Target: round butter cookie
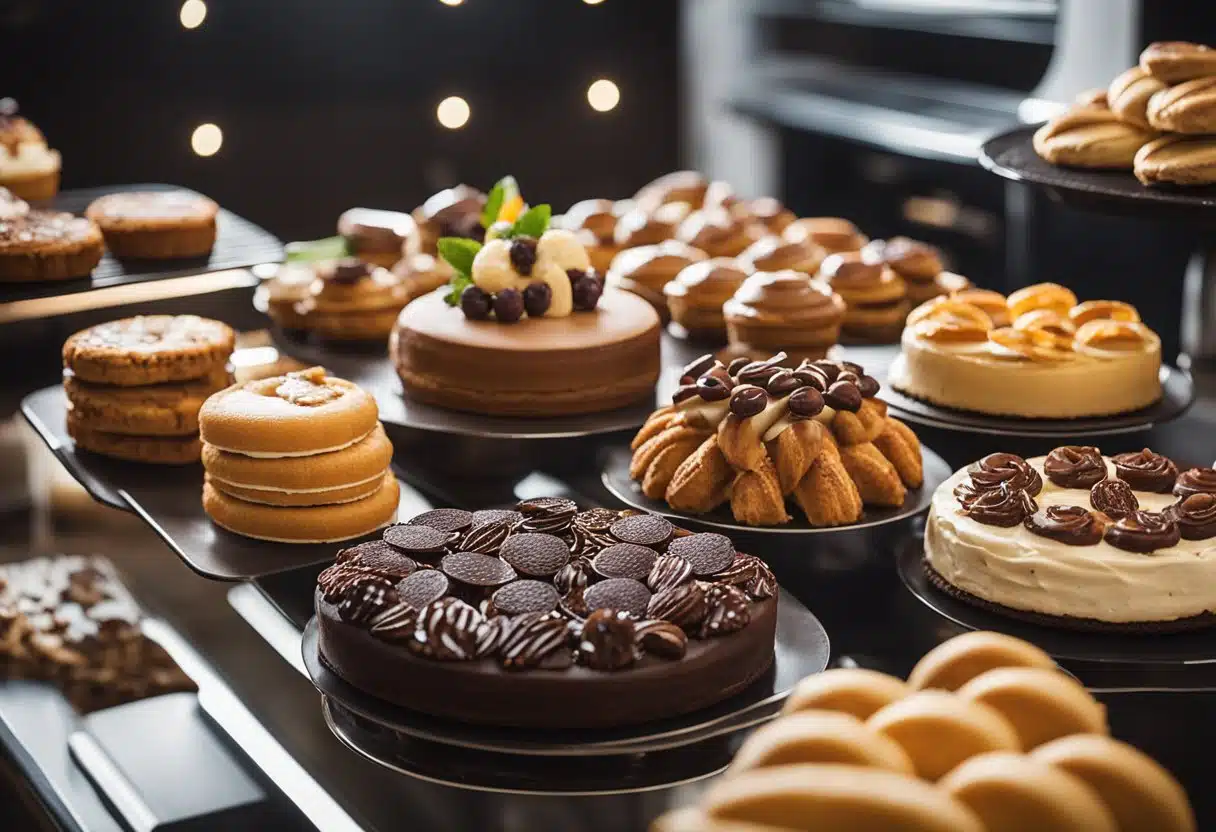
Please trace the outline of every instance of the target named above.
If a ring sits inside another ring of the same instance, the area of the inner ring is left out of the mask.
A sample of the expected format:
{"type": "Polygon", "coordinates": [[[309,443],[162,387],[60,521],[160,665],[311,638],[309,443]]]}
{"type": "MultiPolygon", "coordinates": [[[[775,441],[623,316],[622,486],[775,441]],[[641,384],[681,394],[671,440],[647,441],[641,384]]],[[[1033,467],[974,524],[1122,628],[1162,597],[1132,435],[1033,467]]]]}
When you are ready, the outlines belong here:
{"type": "Polygon", "coordinates": [[[328,376],[322,367],[312,368],[230,387],[208,398],[198,415],[202,440],[220,450],[261,458],[309,456],[348,448],[370,434],[378,424],[378,409],[372,396],[349,381],[328,376]]]}
{"type": "Polygon", "coordinates": [[[826,710],[847,713],[863,720],[867,719],[880,709],[910,694],[912,690],[905,682],[892,676],[872,670],[861,668],[837,668],[805,678],[796,685],[786,701],[782,712],[790,714],[806,710],[826,710]]]}
{"type": "Polygon", "coordinates": [[[1060,671],[1026,667],[1005,667],[986,672],[968,682],[957,691],[957,697],[990,707],[1001,714],[1014,728],[1023,749],[1030,750],[1051,740],[1071,734],[1109,734],[1105,709],[1074,679],[1060,671]]]}
{"type": "Polygon", "coordinates": [[[63,365],[83,381],[122,386],[134,386],[191,380],[206,377],[223,369],[234,348],[235,335],[232,329],[221,322],[190,315],[153,315],[127,318],[101,324],[79,331],[68,338],[62,349],[63,365]]]}
{"type": "Polygon", "coordinates": [[[368,497],[381,488],[383,481],[384,471],[366,481],[346,486],[331,488],[312,488],[300,490],[277,490],[250,488],[222,481],[207,474],[205,481],[215,489],[227,495],[247,502],[270,506],[292,507],[329,505],[353,502],[368,497]]]}
{"type": "Polygon", "coordinates": [[[209,444],[203,446],[202,462],[211,480],[228,493],[245,498],[237,489],[254,492],[300,493],[323,492],[350,488],[378,480],[391,463],[393,448],[381,425],[376,424],[370,433],[350,446],[336,451],[306,456],[284,457],[254,457],[222,450],[209,444]]]}
{"type": "Polygon", "coordinates": [[[82,381],[70,372],[64,373],[64,388],[76,418],[91,429],[126,435],[145,436],[182,436],[198,434],[198,413],[206,398],[232,383],[232,376],[225,368],[200,380],[133,387],[94,384],[82,381]]]}
{"type": "Polygon", "coordinates": [[[749,770],[799,763],[837,763],[885,769],[914,775],[913,763],[901,746],[889,736],[869,729],[856,717],[843,713],[811,710],[788,715],[759,728],[741,745],[727,773],[733,775],[749,770]]]}
{"type": "Polygon", "coordinates": [[[197,462],[201,452],[201,445],[197,435],[185,436],[134,436],[96,430],[83,423],[69,410],[66,423],[68,433],[77,447],[97,454],[130,461],[163,464],[188,464],[197,462]]]}
{"type": "Polygon", "coordinates": [[[204,509],[214,523],[227,530],[251,538],[283,543],[320,543],[344,541],[368,534],[392,522],[396,516],[400,495],[398,482],[391,472],[385,471],[382,487],[369,496],[356,501],[330,505],[287,507],[250,503],[225,494],[208,483],[204,483],[202,500],[204,509]]]}
{"type": "Polygon", "coordinates": [[[100,227],[110,252],[117,258],[146,258],[163,259],[201,257],[211,251],[216,237],[217,204],[206,197],[182,191],[115,192],[101,197],[87,207],[86,216],[100,227]]]}
{"type": "Polygon", "coordinates": [[[972,679],[990,670],[1003,667],[1035,667],[1050,670],[1057,669],[1054,660],[1039,648],[1020,639],[990,631],[973,631],[952,638],[925,654],[913,669],[907,682],[914,689],[940,689],[956,691],[972,679]]]}

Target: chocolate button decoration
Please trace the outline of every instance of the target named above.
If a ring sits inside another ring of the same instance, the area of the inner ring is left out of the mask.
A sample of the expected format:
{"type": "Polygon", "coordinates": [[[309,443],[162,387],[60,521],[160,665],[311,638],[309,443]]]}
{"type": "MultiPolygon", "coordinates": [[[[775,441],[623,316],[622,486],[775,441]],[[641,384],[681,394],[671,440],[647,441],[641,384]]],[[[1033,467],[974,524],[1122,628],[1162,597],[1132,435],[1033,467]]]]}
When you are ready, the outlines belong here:
{"type": "Polygon", "coordinates": [[[447,594],[450,586],[448,579],[442,572],[434,569],[422,569],[408,576],[396,584],[396,588],[399,600],[417,610],[422,608],[447,594]]]}
{"type": "Polygon", "coordinates": [[[672,537],[674,528],[670,522],[663,518],[655,515],[643,514],[624,518],[613,523],[610,529],[611,535],[619,541],[644,546],[660,546],[672,537]]]}
{"type": "Polygon", "coordinates": [[[554,535],[539,533],[523,533],[513,535],[504,542],[500,549],[500,556],[521,574],[539,577],[552,577],[569,561],[570,551],[566,543],[554,535]]]}
{"type": "Polygon", "coordinates": [[[443,552],[448,544],[454,540],[454,533],[442,531],[429,526],[420,525],[396,524],[385,529],[383,533],[383,541],[403,552],[416,556],[434,555],[443,552]]]}
{"type": "Polygon", "coordinates": [[[473,512],[471,519],[471,525],[475,528],[493,522],[506,522],[511,525],[515,525],[523,519],[522,514],[518,511],[507,509],[484,509],[473,512]]]}
{"type": "Polygon", "coordinates": [[[508,615],[518,615],[531,612],[547,613],[557,608],[559,594],[552,584],[535,580],[526,579],[513,581],[494,592],[492,599],[495,610],[508,615]]]}
{"type": "Polygon", "coordinates": [[[606,578],[629,578],[640,581],[646,579],[656,561],[656,553],[649,548],[631,543],[620,543],[608,547],[599,552],[591,562],[597,573],[606,578]]]}
{"type": "Polygon", "coordinates": [[[788,402],[788,408],[791,418],[798,419],[809,419],[819,415],[825,407],[825,402],[821,393],[813,387],[807,386],[795,390],[790,396],[788,402]]]}
{"type": "Polygon", "coordinates": [[[466,534],[460,545],[462,551],[476,552],[486,554],[498,554],[502,545],[511,533],[514,524],[509,520],[495,520],[479,525],[474,525],[466,534]]]}
{"type": "Polygon", "coordinates": [[[744,384],[735,388],[730,398],[729,408],[731,413],[741,418],[748,418],[762,412],[768,404],[768,393],[760,387],[749,384],[744,384]]]}
{"type": "Polygon", "coordinates": [[[862,402],[862,395],[856,384],[845,381],[836,381],[831,384],[823,397],[826,404],[836,410],[855,412],[860,409],[862,402]]]}
{"type": "Polygon", "coordinates": [[[468,586],[483,587],[492,587],[499,586],[513,580],[517,577],[515,570],[506,562],[490,555],[468,552],[460,552],[444,556],[440,563],[440,568],[448,577],[468,586]]]}
{"type": "Polygon", "coordinates": [[[371,541],[360,546],[367,547],[355,562],[370,569],[397,579],[405,577],[418,570],[418,565],[414,560],[399,552],[383,541],[371,541]]]}
{"type": "Polygon", "coordinates": [[[425,526],[446,532],[462,532],[470,527],[472,523],[472,514],[465,510],[450,508],[442,508],[424,512],[408,520],[409,525],[425,526]]]}
{"type": "Polygon", "coordinates": [[[729,567],[735,560],[735,549],[730,539],[723,535],[715,533],[698,533],[673,540],[668,548],[668,554],[682,557],[688,561],[692,568],[694,576],[703,577],[715,575],[729,567]]]}
{"type": "Polygon", "coordinates": [[[629,612],[640,618],[645,617],[651,594],[644,584],[636,580],[624,578],[612,578],[600,582],[589,587],[584,594],[584,600],[589,610],[606,609],[629,612]]]}

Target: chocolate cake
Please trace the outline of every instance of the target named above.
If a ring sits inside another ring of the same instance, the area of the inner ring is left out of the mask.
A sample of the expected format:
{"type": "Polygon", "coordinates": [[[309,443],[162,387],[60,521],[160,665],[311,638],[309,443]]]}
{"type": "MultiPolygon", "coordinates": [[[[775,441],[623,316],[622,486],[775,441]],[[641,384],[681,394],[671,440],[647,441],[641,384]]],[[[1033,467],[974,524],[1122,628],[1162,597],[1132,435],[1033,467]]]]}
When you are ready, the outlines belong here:
{"type": "Polygon", "coordinates": [[[735,695],[763,675],[773,661],[777,606],[775,578],[761,559],[739,553],[724,535],[679,530],[661,516],[596,508],[583,511],[567,498],[524,500],[512,510],[436,509],[385,530],[382,539],[339,551],[335,563],[319,575],[315,597],[321,661],[349,683],[381,699],[416,711],[472,723],[535,728],[591,728],[643,722],[698,710],[735,695]]]}

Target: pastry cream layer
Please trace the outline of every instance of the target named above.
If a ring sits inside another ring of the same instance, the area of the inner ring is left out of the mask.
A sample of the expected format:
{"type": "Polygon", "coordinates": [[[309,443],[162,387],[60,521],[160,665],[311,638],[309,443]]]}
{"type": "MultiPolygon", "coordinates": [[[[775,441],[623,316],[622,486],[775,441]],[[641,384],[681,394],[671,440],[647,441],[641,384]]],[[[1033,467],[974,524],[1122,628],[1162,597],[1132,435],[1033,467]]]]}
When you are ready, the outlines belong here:
{"type": "MultiPolygon", "coordinates": [[[[1010,608],[1050,615],[1086,618],[1115,623],[1170,621],[1216,610],[1216,538],[1200,541],[1181,540],[1177,545],[1145,554],[1127,552],[1104,542],[1087,546],[1072,546],[1037,535],[1021,525],[1005,528],[982,524],[962,514],[952,489],[968,477],[964,468],[938,488],[933,498],[924,542],[927,562],[951,584],[978,597],[1010,608]]],[[[1035,498],[1040,510],[1052,505],[1074,505],[1091,508],[1088,490],[1059,488],[1043,475],[1043,491],[1035,498]]],[[[1176,496],[1136,491],[1142,509],[1158,511],[1176,501],[1176,496]]],[[[1042,474],[1044,457],[1027,461],[1042,474]]],[[[1108,476],[1115,477],[1107,459],[1108,476]]]]}
{"type": "Polygon", "coordinates": [[[893,388],[907,394],[943,406],[989,414],[1041,418],[1069,418],[1110,415],[1132,411],[1149,406],[1161,397],[1160,379],[1161,349],[1157,338],[1135,351],[1078,352],[1073,360],[1060,362],[1025,359],[1008,353],[996,344],[946,344],[927,341],[905,328],[902,338],[902,353],[892,365],[888,381],[893,388]]]}

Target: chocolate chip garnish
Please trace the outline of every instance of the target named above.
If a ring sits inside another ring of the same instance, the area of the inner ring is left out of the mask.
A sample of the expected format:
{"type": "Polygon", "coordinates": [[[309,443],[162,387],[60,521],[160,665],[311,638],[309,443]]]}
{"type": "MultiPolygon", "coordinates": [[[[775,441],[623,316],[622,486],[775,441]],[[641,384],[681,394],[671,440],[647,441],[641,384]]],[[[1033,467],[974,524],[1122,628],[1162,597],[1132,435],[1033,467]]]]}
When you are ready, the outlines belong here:
{"type": "Polygon", "coordinates": [[[718,362],[712,354],[707,353],[686,364],[681,373],[682,377],[686,376],[694,379],[694,380],[715,366],[718,362]]]}
{"type": "Polygon", "coordinates": [[[492,587],[501,585],[517,578],[515,570],[505,561],[493,556],[469,552],[459,552],[443,556],[439,566],[447,576],[465,585],[477,587],[492,587]]]}
{"type": "Polygon", "coordinates": [[[821,393],[813,387],[806,386],[795,390],[790,396],[788,402],[788,408],[791,418],[800,419],[809,419],[819,415],[825,407],[825,402],[821,393]]]}
{"type": "Polygon", "coordinates": [[[584,594],[584,600],[589,610],[604,609],[604,608],[631,613],[639,618],[645,617],[651,594],[644,584],[636,580],[624,578],[614,578],[604,580],[589,587],[584,594]]]}
{"type": "Polygon", "coordinates": [[[769,397],[767,392],[763,388],[750,384],[743,384],[735,388],[731,395],[729,407],[731,413],[741,418],[749,418],[762,412],[767,405],[769,397]]]}
{"type": "Polygon", "coordinates": [[[715,575],[730,566],[735,559],[735,550],[730,538],[716,533],[698,533],[673,540],[668,547],[668,554],[684,557],[690,563],[694,576],[703,577],[715,575]]]}
{"type": "Polygon", "coordinates": [[[514,581],[496,590],[491,599],[496,610],[507,615],[518,615],[530,612],[547,613],[557,608],[559,594],[552,584],[535,580],[526,579],[514,581]]]}
{"type": "Polygon", "coordinates": [[[475,525],[467,532],[460,544],[460,550],[485,554],[498,554],[502,545],[510,535],[514,524],[508,519],[502,519],[475,525]]]}
{"type": "Polygon", "coordinates": [[[521,574],[539,577],[552,577],[570,560],[570,549],[564,541],[554,535],[539,533],[520,533],[512,536],[505,541],[500,549],[500,556],[521,574]]]}
{"type": "Polygon", "coordinates": [[[396,524],[385,529],[383,533],[384,542],[405,553],[421,557],[442,553],[450,543],[456,539],[455,533],[441,530],[428,526],[420,525],[396,524]]]}
{"type": "Polygon", "coordinates": [[[652,592],[658,593],[691,580],[693,572],[691,564],[683,557],[667,554],[657,558],[646,580],[647,584],[652,592]]]}
{"type": "Polygon", "coordinates": [[[656,515],[642,514],[623,518],[613,523],[609,530],[612,536],[621,542],[653,547],[660,546],[668,541],[672,536],[674,528],[669,521],[656,515]]]}
{"type": "Polygon", "coordinates": [[[668,621],[658,620],[646,620],[635,625],[635,636],[637,643],[646,653],[668,659],[677,660],[685,656],[687,645],[687,636],[682,628],[668,621]]]}
{"type": "Polygon", "coordinates": [[[408,520],[409,525],[425,526],[446,532],[463,532],[472,525],[472,513],[461,509],[447,508],[442,508],[424,512],[408,520]]]}
{"type": "Polygon", "coordinates": [[[473,512],[471,519],[471,524],[473,528],[493,522],[507,522],[514,525],[520,522],[523,518],[522,514],[517,511],[509,509],[484,509],[473,512]]]}
{"type": "Polygon", "coordinates": [[[834,381],[823,396],[826,404],[836,410],[855,412],[860,409],[862,402],[862,395],[856,384],[845,381],[834,381]]]}
{"type": "Polygon", "coordinates": [[[655,551],[644,546],[630,543],[618,543],[603,549],[593,558],[592,565],[598,574],[606,578],[630,578],[641,581],[646,579],[655,563],[657,557],[655,551]]]}
{"type": "Polygon", "coordinates": [[[450,586],[448,579],[443,573],[435,569],[424,569],[413,573],[397,583],[395,587],[400,601],[417,610],[433,602],[448,593],[450,586]]]}

